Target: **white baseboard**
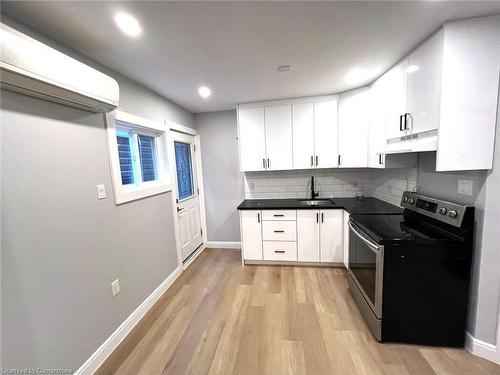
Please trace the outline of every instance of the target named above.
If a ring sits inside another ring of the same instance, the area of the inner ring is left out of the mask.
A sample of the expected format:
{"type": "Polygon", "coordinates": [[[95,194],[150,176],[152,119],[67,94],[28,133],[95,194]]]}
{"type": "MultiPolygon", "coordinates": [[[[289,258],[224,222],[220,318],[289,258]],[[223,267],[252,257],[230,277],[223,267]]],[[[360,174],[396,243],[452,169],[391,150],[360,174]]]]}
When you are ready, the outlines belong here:
{"type": "Polygon", "coordinates": [[[213,248],[232,249],[237,250],[241,249],[241,242],[237,242],[219,241],[208,241],[207,244],[207,248],[213,248]]]}
{"type": "Polygon", "coordinates": [[[119,327],[108,338],[92,355],[75,373],[75,375],[91,375],[97,370],[118,346],[157,301],[179,276],[183,270],[183,266],[178,266],[162,283],[119,327]]]}
{"type": "Polygon", "coordinates": [[[500,354],[497,350],[497,346],[480,340],[475,338],[468,332],[466,332],[466,341],[465,346],[468,351],[475,355],[493,362],[499,364],[500,364],[500,354]]]}

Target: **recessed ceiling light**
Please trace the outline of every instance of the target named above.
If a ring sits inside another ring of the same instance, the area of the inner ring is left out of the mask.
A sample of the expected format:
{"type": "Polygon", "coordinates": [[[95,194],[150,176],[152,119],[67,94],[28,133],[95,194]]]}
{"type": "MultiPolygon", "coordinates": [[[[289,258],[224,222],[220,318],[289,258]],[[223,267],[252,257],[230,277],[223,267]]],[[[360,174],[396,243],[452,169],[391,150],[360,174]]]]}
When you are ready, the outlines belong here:
{"type": "Polygon", "coordinates": [[[417,65],[411,65],[407,67],[406,70],[408,73],[412,73],[417,71],[419,70],[419,66],[417,65]]]}
{"type": "Polygon", "coordinates": [[[198,90],[199,95],[204,98],[208,98],[211,94],[211,89],[205,86],[200,86],[198,90]]]}
{"type": "Polygon", "coordinates": [[[114,18],[115,22],[122,32],[131,37],[136,37],[140,35],[142,31],[141,27],[137,19],[131,15],[123,12],[120,12],[115,14],[114,18]]]}
{"type": "Polygon", "coordinates": [[[286,72],[290,71],[290,65],[283,65],[278,67],[277,66],[277,71],[280,72],[286,72]]]}

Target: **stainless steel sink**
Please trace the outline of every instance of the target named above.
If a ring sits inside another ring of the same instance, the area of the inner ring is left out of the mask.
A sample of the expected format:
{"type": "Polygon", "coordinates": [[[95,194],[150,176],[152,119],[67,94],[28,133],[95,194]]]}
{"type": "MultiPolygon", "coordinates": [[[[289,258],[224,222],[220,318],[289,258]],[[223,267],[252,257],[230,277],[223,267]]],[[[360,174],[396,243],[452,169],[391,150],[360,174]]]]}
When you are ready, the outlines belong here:
{"type": "Polygon", "coordinates": [[[335,202],[333,200],[329,199],[313,199],[315,200],[307,199],[303,199],[298,201],[300,205],[309,206],[330,206],[335,204],[335,202]]]}

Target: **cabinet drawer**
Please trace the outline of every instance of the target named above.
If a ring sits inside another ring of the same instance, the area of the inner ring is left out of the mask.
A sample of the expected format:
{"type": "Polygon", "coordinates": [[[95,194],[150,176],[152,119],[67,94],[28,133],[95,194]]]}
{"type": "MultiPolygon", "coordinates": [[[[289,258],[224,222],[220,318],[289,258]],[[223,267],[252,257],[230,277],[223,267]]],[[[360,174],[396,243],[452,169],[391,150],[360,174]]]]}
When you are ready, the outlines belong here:
{"type": "Polygon", "coordinates": [[[262,223],[263,229],[263,240],[278,241],[296,241],[296,221],[265,221],[262,223]]]}
{"type": "Polygon", "coordinates": [[[262,218],[264,221],[275,220],[287,220],[295,221],[296,219],[296,210],[263,210],[262,213],[262,218]]]}
{"type": "Polygon", "coordinates": [[[297,249],[296,242],[287,242],[267,241],[263,241],[263,250],[264,260],[279,261],[297,261],[297,249]]]}

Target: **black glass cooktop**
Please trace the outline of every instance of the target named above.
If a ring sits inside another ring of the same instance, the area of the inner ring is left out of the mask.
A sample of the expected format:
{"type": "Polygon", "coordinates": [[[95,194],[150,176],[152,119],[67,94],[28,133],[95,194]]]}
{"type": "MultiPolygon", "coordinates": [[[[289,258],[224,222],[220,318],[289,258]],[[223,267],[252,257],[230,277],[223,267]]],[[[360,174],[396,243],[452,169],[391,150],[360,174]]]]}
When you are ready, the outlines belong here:
{"type": "Polygon", "coordinates": [[[371,237],[379,243],[396,242],[413,242],[456,241],[459,239],[453,235],[424,222],[412,221],[407,220],[403,215],[351,215],[351,220],[371,237]]]}

